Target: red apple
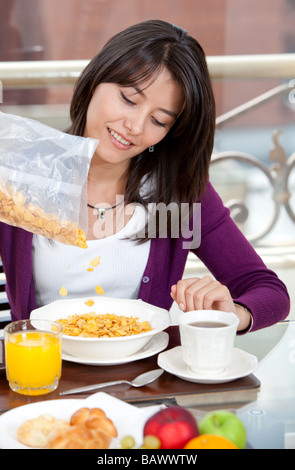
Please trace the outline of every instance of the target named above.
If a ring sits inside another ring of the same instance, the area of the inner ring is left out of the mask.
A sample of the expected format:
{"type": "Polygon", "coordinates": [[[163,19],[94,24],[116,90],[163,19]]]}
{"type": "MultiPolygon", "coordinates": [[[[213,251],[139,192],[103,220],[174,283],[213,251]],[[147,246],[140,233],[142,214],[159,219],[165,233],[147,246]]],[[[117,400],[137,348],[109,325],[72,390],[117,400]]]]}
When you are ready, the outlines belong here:
{"type": "Polygon", "coordinates": [[[179,406],[172,406],[159,411],[149,418],[145,424],[144,429],[144,436],[151,435],[158,437],[161,442],[161,449],[181,449],[191,439],[199,435],[197,423],[193,415],[187,410],[179,406]]]}

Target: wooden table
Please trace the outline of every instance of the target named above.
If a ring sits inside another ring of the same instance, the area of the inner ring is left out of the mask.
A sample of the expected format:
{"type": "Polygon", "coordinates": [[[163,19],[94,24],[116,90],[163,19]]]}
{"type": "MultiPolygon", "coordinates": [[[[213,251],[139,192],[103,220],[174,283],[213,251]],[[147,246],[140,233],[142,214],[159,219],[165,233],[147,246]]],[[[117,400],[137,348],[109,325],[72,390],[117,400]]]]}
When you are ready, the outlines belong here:
{"type": "MultiPolygon", "coordinates": [[[[224,400],[229,403],[248,401],[252,401],[260,386],[259,380],[252,374],[246,377],[224,384],[200,384],[188,382],[180,379],[169,373],[164,372],[161,377],[149,385],[139,388],[130,387],[124,384],[105,388],[99,390],[110,394],[117,398],[136,405],[165,402],[169,401],[173,403],[197,405],[220,403],[224,400]]],[[[131,380],[141,373],[157,368],[157,355],[148,358],[125,364],[110,366],[90,366],[63,361],[62,375],[58,389],[52,393],[38,397],[28,397],[20,395],[10,390],[4,368],[0,374],[0,413],[19,406],[38,401],[67,398],[85,398],[89,393],[61,396],[59,392],[76,387],[121,379],[131,380]]],[[[180,342],[179,337],[179,330],[177,326],[172,326],[167,329],[169,336],[169,342],[167,349],[177,346],[180,342]]],[[[3,340],[1,346],[3,347],[3,340]]]]}

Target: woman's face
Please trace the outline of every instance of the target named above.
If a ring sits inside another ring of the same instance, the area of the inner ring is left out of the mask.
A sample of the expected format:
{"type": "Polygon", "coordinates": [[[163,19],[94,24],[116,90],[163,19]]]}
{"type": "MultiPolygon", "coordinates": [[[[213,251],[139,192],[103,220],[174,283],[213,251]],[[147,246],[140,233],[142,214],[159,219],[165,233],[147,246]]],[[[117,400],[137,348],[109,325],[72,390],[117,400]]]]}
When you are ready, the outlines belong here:
{"type": "Polygon", "coordinates": [[[103,162],[115,163],[129,163],[129,160],[151,146],[155,145],[166,136],[182,109],[184,100],[182,89],[178,83],[173,80],[171,74],[167,69],[163,69],[155,81],[151,80],[141,87],[125,87],[111,83],[102,83],[96,88],[88,108],[84,136],[98,139],[99,143],[96,152],[96,157],[103,162]]]}

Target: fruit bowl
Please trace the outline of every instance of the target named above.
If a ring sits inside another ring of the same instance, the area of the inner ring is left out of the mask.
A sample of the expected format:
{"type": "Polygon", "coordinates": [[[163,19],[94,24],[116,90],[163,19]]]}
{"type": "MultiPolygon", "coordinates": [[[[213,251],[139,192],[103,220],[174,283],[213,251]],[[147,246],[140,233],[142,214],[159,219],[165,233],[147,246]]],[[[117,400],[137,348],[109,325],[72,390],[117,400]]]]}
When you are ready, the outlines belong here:
{"type": "Polygon", "coordinates": [[[72,356],[84,359],[109,360],[127,357],[138,352],[157,334],[166,329],[170,324],[170,317],[168,311],[144,302],[140,300],[106,298],[90,299],[94,302],[91,306],[87,305],[89,298],[71,299],[58,300],[47,305],[31,311],[30,319],[45,319],[55,321],[61,319],[65,319],[74,314],[81,315],[92,312],[103,315],[110,313],[118,316],[135,317],[139,322],[148,321],[151,326],[151,330],[143,333],[120,337],[107,337],[95,338],[63,335],[62,344],[62,348],[63,352],[72,356]]]}

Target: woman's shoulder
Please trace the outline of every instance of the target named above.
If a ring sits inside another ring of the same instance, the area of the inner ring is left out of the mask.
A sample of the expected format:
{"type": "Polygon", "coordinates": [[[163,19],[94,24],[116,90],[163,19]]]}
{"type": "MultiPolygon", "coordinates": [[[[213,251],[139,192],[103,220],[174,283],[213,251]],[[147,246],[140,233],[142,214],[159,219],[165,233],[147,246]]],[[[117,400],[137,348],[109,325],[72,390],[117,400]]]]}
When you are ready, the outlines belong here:
{"type": "Polygon", "coordinates": [[[204,194],[202,198],[200,198],[200,202],[204,204],[208,204],[208,205],[214,202],[214,203],[218,202],[222,205],[223,205],[222,200],[216,189],[214,187],[210,180],[208,178],[207,184],[205,189],[204,194]]]}
{"type": "Polygon", "coordinates": [[[230,213],[229,209],[225,206],[223,201],[221,197],[216,190],[210,181],[208,180],[206,188],[203,197],[197,200],[201,207],[202,221],[202,228],[205,229],[220,220],[225,218],[230,217],[230,213]]]}

